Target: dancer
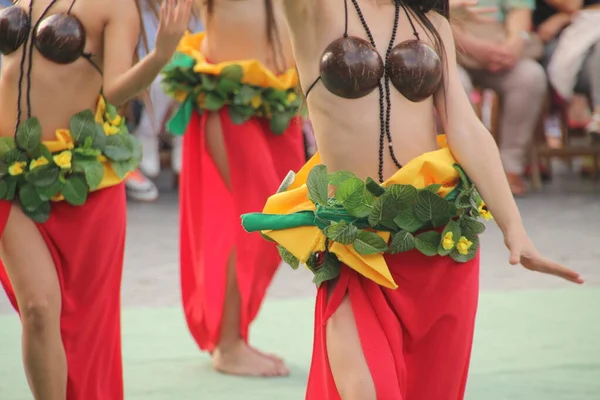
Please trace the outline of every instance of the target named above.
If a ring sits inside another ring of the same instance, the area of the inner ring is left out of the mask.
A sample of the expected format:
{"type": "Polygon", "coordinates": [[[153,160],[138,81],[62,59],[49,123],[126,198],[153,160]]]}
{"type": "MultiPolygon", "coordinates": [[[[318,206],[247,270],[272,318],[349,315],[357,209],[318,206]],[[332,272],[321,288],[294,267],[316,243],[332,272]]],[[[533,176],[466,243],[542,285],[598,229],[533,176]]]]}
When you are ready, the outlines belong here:
{"type": "Polygon", "coordinates": [[[446,13],[449,4],[436,0],[379,1],[357,0],[333,1],[297,0],[284,3],[302,86],[306,89],[307,102],[320,153],[297,174],[286,179],[279,192],[268,200],[263,214],[248,214],[241,220],[248,231],[260,230],[277,243],[289,264],[307,263],[319,285],[316,305],[314,349],[307,391],[307,400],[393,400],[433,400],[462,399],[467,378],[478,294],[479,235],[485,227],[476,218],[481,215],[490,219],[492,210],[504,235],[512,264],[520,263],[527,269],[556,275],[581,284],[579,275],[541,256],[527,235],[504,174],[497,147],[472,110],[457,73],[454,44],[446,13]],[[438,111],[447,136],[436,136],[433,112],[438,111]]]}
{"type": "Polygon", "coordinates": [[[248,344],[249,326],[256,316],[271,280],[280,262],[280,258],[274,245],[263,241],[258,233],[247,235],[239,225],[239,215],[260,208],[289,170],[298,168],[305,162],[302,128],[297,116],[301,100],[295,93],[297,79],[288,36],[279,1],[253,0],[234,2],[223,0],[208,0],[202,11],[206,33],[185,36],[172,63],[166,70],[162,81],[166,91],[184,103],[168,126],[171,133],[184,134],[182,170],[180,178],[181,252],[181,280],[184,311],[190,331],[200,348],[211,353],[215,370],[228,374],[260,376],[279,376],[289,374],[281,358],[259,352],[248,344]]]}
{"type": "Polygon", "coordinates": [[[0,281],[21,318],[24,366],[33,398],[48,400],[123,400],[120,328],[120,288],[125,237],[126,209],[123,179],[136,168],[141,157],[141,148],[129,134],[115,106],[125,103],[146,88],[170,59],[188,24],[192,2],[168,0],[162,7],[161,21],[154,51],[132,67],[140,30],[139,8],[134,0],[108,0],[97,2],[56,0],[48,1],[19,1],[0,12],[0,48],[3,58],[0,86],[0,281]]]}

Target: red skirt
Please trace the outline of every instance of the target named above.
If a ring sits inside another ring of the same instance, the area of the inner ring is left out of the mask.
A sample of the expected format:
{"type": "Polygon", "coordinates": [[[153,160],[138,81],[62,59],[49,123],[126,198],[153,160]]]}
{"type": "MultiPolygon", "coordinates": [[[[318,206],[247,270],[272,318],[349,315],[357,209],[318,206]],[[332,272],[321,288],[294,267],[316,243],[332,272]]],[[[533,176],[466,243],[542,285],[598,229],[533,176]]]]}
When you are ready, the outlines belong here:
{"type": "MultiPolygon", "coordinates": [[[[126,230],[126,201],[123,183],[90,194],[86,203],[80,207],[74,207],[63,201],[53,204],[50,219],[45,223],[37,226],[50,251],[58,276],[62,294],[61,333],[68,365],[67,400],[123,400],[123,386],[120,321],[120,294],[126,230]]],[[[16,297],[3,265],[0,261],[0,280],[13,306],[18,311],[16,297]]],[[[11,202],[0,200],[0,234],[4,231],[11,208],[11,202]]]]}
{"type": "Polygon", "coordinates": [[[316,302],[314,344],[313,355],[306,396],[306,400],[340,400],[328,361],[326,342],[326,323],[348,293],[355,318],[361,344],[376,390],[378,400],[461,400],[464,396],[469,365],[478,297],[479,275],[479,255],[468,263],[456,263],[449,257],[428,257],[415,250],[385,257],[393,277],[399,287],[395,290],[383,288],[347,267],[343,267],[338,284],[327,298],[327,283],[319,288],[316,302]]]}
{"type": "Polygon", "coordinates": [[[271,194],[275,192],[289,171],[299,169],[305,161],[302,131],[299,120],[292,120],[286,132],[281,135],[274,135],[270,130],[267,121],[254,118],[238,126],[231,121],[227,108],[223,108],[219,113],[229,165],[231,191],[225,184],[205,144],[206,112],[201,116],[196,113],[192,116],[183,140],[183,156],[180,180],[180,252],[182,299],[185,315],[190,332],[202,350],[212,351],[219,341],[226,286],[227,262],[231,252],[235,249],[238,287],[241,295],[240,335],[244,340],[248,340],[248,329],[258,312],[268,287],[280,262],[280,258],[274,244],[264,240],[259,233],[246,233],[240,223],[240,214],[260,211],[271,194]]]}

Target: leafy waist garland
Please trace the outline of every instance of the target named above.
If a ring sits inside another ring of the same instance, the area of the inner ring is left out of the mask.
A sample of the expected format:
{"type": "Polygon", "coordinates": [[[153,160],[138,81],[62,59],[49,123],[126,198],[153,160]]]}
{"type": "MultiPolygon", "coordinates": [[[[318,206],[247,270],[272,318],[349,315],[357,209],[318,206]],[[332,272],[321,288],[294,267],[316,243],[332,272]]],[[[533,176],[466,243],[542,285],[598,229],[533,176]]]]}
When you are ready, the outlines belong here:
{"type": "Polygon", "coordinates": [[[19,128],[15,139],[7,137],[0,138],[0,199],[10,201],[18,199],[25,214],[35,221],[42,223],[48,219],[51,211],[50,201],[59,201],[63,199],[73,206],[80,206],[86,202],[89,192],[113,185],[123,180],[128,173],[136,169],[142,155],[141,147],[134,137],[129,134],[124,118],[118,115],[116,107],[110,105],[101,97],[95,114],[89,109],[74,115],[70,121],[69,130],[57,130],[57,141],[41,142],[42,128],[38,119],[34,117],[23,122],[19,128]]]}
{"type": "Polygon", "coordinates": [[[194,72],[195,59],[178,52],[172,62],[164,69],[162,83],[164,91],[169,95],[182,102],[179,110],[169,122],[169,130],[176,135],[182,135],[185,131],[193,110],[201,114],[204,110],[209,111],[217,111],[224,107],[228,108],[229,115],[234,123],[241,124],[253,117],[268,118],[270,129],[274,134],[279,135],[284,133],[292,120],[299,112],[302,100],[297,94],[297,88],[282,90],[270,87],[261,87],[243,83],[244,71],[241,65],[230,65],[224,68],[219,75],[194,72]]]}
{"type": "MultiPolygon", "coordinates": [[[[304,226],[316,226],[322,231],[326,239],[324,250],[312,253],[305,264],[315,275],[314,282],[318,285],[339,275],[341,263],[336,255],[330,251],[333,243],[350,246],[360,255],[369,255],[382,253],[395,254],[415,249],[427,256],[449,256],[454,260],[462,263],[472,260],[476,255],[479,245],[478,235],[484,232],[486,226],[477,220],[480,215],[487,220],[492,218],[477,190],[459,165],[455,163],[454,167],[459,173],[460,181],[454,190],[444,197],[437,194],[442,185],[434,184],[419,190],[411,185],[393,184],[385,188],[369,178],[365,182],[345,170],[328,174],[325,165],[317,165],[310,171],[307,181],[308,196],[315,206],[313,210],[302,211],[290,214],[269,214],[255,213],[242,215],[242,224],[247,231],[283,230],[304,226]],[[330,185],[336,188],[334,197],[328,195],[330,185]],[[382,236],[382,231],[392,235],[388,242],[382,236]]],[[[301,261],[283,246],[277,245],[281,256],[295,270],[301,261]]],[[[287,189],[285,181],[280,192],[287,189]]]]}

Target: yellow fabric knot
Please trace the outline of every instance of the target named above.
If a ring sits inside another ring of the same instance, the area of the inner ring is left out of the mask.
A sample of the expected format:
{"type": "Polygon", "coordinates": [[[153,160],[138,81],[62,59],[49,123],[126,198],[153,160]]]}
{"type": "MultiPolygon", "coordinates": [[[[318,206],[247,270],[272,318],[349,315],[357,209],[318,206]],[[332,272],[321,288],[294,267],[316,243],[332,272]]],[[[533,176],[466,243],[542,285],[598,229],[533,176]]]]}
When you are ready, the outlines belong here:
{"type": "Polygon", "coordinates": [[[451,232],[447,232],[444,236],[442,243],[442,247],[446,250],[450,250],[453,248],[454,248],[455,243],[453,237],[453,233],[451,232]]]}
{"type": "Polygon", "coordinates": [[[467,255],[469,250],[471,247],[473,243],[466,238],[467,237],[462,236],[459,240],[456,246],[456,248],[459,253],[463,255],[467,255]]]}
{"type": "Polygon", "coordinates": [[[53,157],[54,163],[62,169],[70,169],[71,167],[72,155],[71,151],[66,150],[54,156],[53,157]]]}
{"type": "Polygon", "coordinates": [[[119,127],[115,126],[113,126],[107,122],[104,122],[103,127],[103,129],[105,133],[107,136],[111,136],[116,134],[120,131],[119,127]]]}
{"type": "Polygon", "coordinates": [[[33,170],[38,167],[45,165],[46,165],[50,162],[43,156],[39,158],[31,161],[30,166],[30,170],[33,170]]]}
{"type": "Polygon", "coordinates": [[[12,176],[17,176],[23,174],[27,163],[25,162],[19,161],[21,162],[16,162],[11,165],[8,170],[9,174],[12,176]]]}
{"type": "Polygon", "coordinates": [[[262,97],[259,95],[255,95],[251,100],[251,105],[254,109],[258,109],[262,104],[262,97]]]}
{"type": "Polygon", "coordinates": [[[487,222],[488,221],[493,219],[493,216],[487,207],[485,203],[482,202],[479,207],[479,212],[480,216],[484,218],[487,222]]]}

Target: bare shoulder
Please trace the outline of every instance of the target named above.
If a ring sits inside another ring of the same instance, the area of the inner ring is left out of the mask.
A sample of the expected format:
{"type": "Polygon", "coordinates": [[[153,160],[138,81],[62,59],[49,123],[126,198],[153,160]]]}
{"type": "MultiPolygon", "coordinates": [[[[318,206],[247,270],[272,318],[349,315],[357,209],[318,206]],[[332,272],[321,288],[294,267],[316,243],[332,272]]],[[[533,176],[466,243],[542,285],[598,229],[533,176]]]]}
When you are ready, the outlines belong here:
{"type": "Polygon", "coordinates": [[[281,0],[283,4],[283,8],[289,25],[298,25],[302,22],[305,22],[310,10],[315,7],[315,3],[319,0],[281,0]]]}
{"type": "Polygon", "coordinates": [[[140,11],[138,8],[138,0],[96,0],[98,3],[102,3],[102,7],[107,14],[108,23],[118,22],[127,23],[133,23],[135,27],[139,24],[140,18],[140,11]]]}
{"type": "Polygon", "coordinates": [[[427,15],[427,17],[431,22],[438,32],[443,41],[446,43],[446,40],[452,39],[452,31],[449,20],[445,17],[437,12],[431,10],[427,15]]]}

